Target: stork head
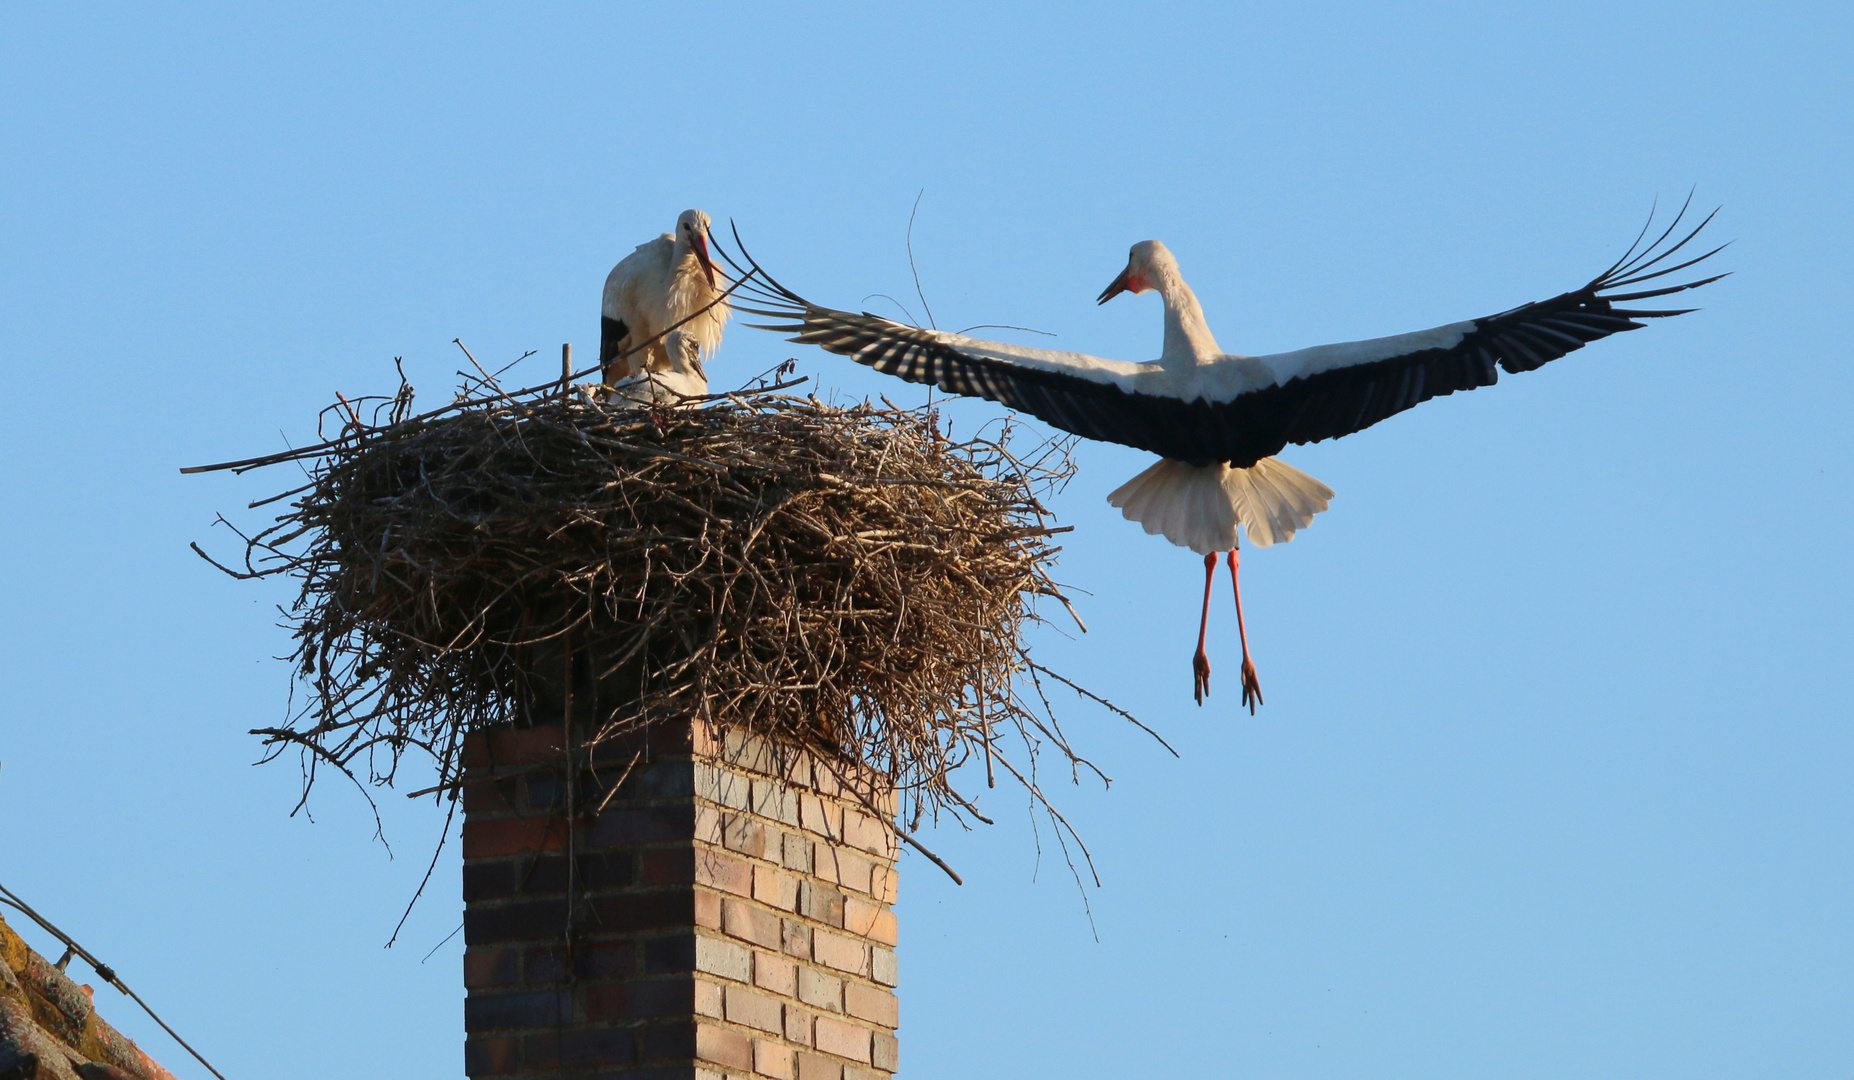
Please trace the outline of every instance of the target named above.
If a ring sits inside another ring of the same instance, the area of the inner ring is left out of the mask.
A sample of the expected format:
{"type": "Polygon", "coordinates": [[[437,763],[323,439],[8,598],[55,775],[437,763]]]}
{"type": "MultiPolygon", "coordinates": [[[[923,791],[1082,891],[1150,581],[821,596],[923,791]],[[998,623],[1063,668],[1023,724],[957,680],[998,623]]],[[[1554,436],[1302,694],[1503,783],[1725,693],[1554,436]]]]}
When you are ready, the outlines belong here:
{"type": "Polygon", "coordinates": [[[701,265],[711,287],[715,287],[715,270],[709,254],[708,239],[711,222],[709,215],[698,209],[689,209],[680,214],[677,221],[676,241],[693,252],[701,265]]]}
{"type": "Polygon", "coordinates": [[[1103,291],[1097,299],[1097,304],[1103,304],[1124,291],[1138,293],[1156,288],[1163,271],[1176,269],[1176,262],[1167,248],[1160,241],[1148,240],[1134,244],[1130,250],[1127,266],[1103,291]]]}
{"type": "Polygon", "coordinates": [[[705,370],[700,357],[700,344],[693,334],[679,329],[669,333],[664,339],[663,343],[669,362],[669,370],[694,374],[706,379],[705,370]]]}

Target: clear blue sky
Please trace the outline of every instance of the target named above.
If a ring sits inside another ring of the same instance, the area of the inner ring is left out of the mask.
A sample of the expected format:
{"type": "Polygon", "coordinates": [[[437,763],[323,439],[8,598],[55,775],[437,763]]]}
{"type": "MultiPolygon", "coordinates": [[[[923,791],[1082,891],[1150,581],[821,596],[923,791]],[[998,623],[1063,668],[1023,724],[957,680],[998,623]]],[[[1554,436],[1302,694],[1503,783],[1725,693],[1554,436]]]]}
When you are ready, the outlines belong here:
{"type": "MultiPolygon", "coordinates": [[[[774,272],[818,300],[854,308],[878,291],[914,302],[903,237],[912,202],[920,277],[941,327],[1008,322],[1056,332],[1058,346],[1137,360],[1157,355],[1160,309],[1152,295],[1093,305],[1133,241],[1156,236],[1175,250],[1224,348],[1254,353],[1409,330],[1504,309],[1581,283],[1620,252],[1657,196],[1718,205],[1732,276],[1699,296],[1706,309],[1286,458],[1337,488],[1334,507],[1296,540],[1246,559],[1250,626],[1269,705],[1255,719],[1237,710],[1233,619],[1216,610],[1217,695],[1201,710],[1188,697],[1197,561],[1114,517],[1102,497],[1147,459],[1092,445],[1056,510],[1074,526],[1061,566],[1095,632],[1037,647],[1164,732],[1182,761],[1085,708],[1070,709],[1069,731],[1118,781],[1061,793],[1099,861],[1095,940],[1067,872],[1036,853],[1018,797],[996,796],[997,828],[934,837],[967,886],[911,860],[902,897],[903,1067],[907,1077],[1842,1077],[1854,1072],[1850,500],[1848,285],[1854,261],[1854,19],[1847,4],[1295,4],[1065,6],[322,5],[297,13],[246,5],[9,5],[0,25],[0,350],[12,399],[0,432],[0,613],[0,877],[80,936],[235,1079],[461,1075],[460,942],[421,960],[459,921],[454,861],[392,951],[381,948],[422,870],[442,814],[387,793],[388,859],[355,793],[330,785],[294,820],[295,767],[255,767],[254,728],[286,714],[280,584],[234,584],[191,555],[188,540],[231,549],[212,517],[289,485],[289,475],[180,477],[176,468],[301,442],[332,393],[387,389],[397,354],[427,397],[446,392],[460,335],[486,361],[596,343],[599,284],[615,260],[693,205],[738,221],[774,272]]],[[[736,325],[711,370],[724,382],[796,355],[824,387],[917,403],[922,391],[736,325]]],[[[186,1080],[205,1075],[110,990],[102,1008],[186,1080]]],[[[965,430],[998,412],[977,402],[948,410],[965,430]]]]}

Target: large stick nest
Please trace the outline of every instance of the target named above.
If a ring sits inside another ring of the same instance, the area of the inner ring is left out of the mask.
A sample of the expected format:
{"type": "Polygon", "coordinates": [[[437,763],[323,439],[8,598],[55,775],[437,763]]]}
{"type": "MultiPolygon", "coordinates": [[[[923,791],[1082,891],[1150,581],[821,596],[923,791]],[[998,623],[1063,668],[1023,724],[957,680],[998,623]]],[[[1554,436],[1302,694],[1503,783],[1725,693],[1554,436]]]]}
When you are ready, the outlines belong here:
{"type": "Polygon", "coordinates": [[[1050,713],[1044,680],[1063,680],[1032,662],[1019,636],[1042,598],[1054,598],[1050,515],[1038,498],[1071,474],[1066,444],[1044,443],[1025,456],[1010,448],[1010,430],[955,442],[931,411],[828,403],[763,391],[720,396],[701,407],[615,409],[578,396],[492,394],[408,419],[409,387],[370,425],[344,401],[342,435],[315,448],[234,465],[309,460],[311,479],[270,527],[247,540],[244,576],[290,575],[301,585],[287,619],[306,696],[289,726],[259,730],[274,749],[303,748],[308,780],[321,764],[390,784],[408,748],[433,757],[443,786],[455,782],[463,733],[499,723],[558,722],[565,709],[595,740],[655,722],[696,716],[816,750],[887,776],[919,812],[972,807],[952,785],[955,769],[982,758],[987,782],[1003,772],[1037,791],[1035,754],[1053,744],[1071,768],[1079,764],[1050,713]]]}

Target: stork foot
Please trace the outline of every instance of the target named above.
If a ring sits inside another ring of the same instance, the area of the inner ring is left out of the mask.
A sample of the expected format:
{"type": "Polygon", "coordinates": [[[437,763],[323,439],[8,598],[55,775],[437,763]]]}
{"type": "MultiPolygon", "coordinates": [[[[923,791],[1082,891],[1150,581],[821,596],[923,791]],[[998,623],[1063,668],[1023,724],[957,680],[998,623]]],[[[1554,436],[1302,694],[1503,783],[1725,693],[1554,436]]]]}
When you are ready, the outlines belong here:
{"type": "Polygon", "coordinates": [[[1207,655],[1201,646],[1193,658],[1194,678],[1194,696],[1197,704],[1201,706],[1205,697],[1209,695],[1209,688],[1211,669],[1207,655]]]}
{"type": "Polygon", "coordinates": [[[1253,716],[1257,706],[1264,703],[1260,689],[1256,669],[1250,660],[1245,656],[1241,667],[1243,705],[1247,706],[1253,716]]]}

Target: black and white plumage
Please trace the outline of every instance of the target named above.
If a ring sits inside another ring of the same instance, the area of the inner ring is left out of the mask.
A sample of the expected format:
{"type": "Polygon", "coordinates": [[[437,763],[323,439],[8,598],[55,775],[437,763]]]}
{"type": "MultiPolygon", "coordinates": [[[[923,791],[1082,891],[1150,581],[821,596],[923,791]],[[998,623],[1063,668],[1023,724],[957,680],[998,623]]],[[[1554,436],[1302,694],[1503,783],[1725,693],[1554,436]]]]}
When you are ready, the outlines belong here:
{"type": "Polygon", "coordinates": [[[1235,548],[1237,524],[1258,547],[1287,540],[1326,506],[1332,490],[1271,456],[1291,444],[1311,443],[1355,433],[1431,398],[1494,384],[1500,371],[1529,372],[1601,338],[1694,309],[1641,309],[1625,305],[1705,285],[1721,276],[1625,291],[1695,265],[1720,249],[1663,267],[1698,235],[1713,215],[1670,244],[1686,208],[1644,249],[1647,227],[1621,259],[1581,288],[1493,315],[1400,335],[1253,357],[1222,352],[1172,254],[1157,240],[1133,245],[1127,267],[1098,297],[1101,304],[1123,291],[1158,291],[1164,302],[1164,347],[1156,362],[1134,363],[966,337],[814,305],[759,272],[766,287],[753,286],[759,305],[742,311],[783,321],[755,326],[782,332],[897,377],[1003,403],[1080,436],[1149,450],[1163,459],[1108,497],[1131,520],[1209,558],[1235,548]]]}
{"type": "Polygon", "coordinates": [[[606,385],[649,371],[670,371],[673,364],[661,339],[678,326],[694,341],[703,356],[711,355],[719,345],[729,312],[725,283],[717,274],[709,252],[710,217],[697,208],[679,214],[674,231],[640,245],[609,273],[602,294],[600,363],[606,385]]]}

